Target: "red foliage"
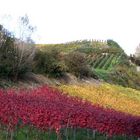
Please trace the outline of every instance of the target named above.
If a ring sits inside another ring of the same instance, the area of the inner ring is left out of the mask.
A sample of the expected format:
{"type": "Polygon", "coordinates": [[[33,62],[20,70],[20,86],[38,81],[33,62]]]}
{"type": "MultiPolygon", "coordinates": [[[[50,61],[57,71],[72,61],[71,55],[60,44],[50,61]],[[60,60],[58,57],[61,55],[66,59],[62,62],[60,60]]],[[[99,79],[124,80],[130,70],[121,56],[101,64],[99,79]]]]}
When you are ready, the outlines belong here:
{"type": "Polygon", "coordinates": [[[111,136],[112,135],[120,135],[122,134],[140,136],[140,117],[134,116],[119,112],[109,109],[105,109],[96,105],[92,105],[88,102],[84,102],[80,99],[61,94],[61,92],[57,90],[48,87],[48,86],[44,86],[37,89],[32,90],[28,91],[27,90],[13,91],[15,90],[0,91],[0,123],[8,127],[9,128],[14,129],[18,124],[22,122],[22,125],[29,125],[37,128],[43,130],[54,129],[58,133],[61,128],[68,127],[87,128],[89,129],[98,130],[99,132],[106,133],[111,136]]]}

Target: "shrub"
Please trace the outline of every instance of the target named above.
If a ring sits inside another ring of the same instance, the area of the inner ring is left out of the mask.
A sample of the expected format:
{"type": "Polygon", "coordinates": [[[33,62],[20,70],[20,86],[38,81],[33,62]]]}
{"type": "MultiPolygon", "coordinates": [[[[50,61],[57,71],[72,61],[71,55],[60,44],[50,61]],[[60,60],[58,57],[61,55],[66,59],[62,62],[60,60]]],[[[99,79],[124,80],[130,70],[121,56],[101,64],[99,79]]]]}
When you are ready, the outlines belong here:
{"type": "Polygon", "coordinates": [[[60,54],[60,53],[58,49],[57,48],[53,48],[51,49],[47,49],[44,51],[42,51],[38,50],[35,57],[34,61],[35,63],[34,67],[34,71],[38,73],[47,74],[50,76],[56,77],[60,77],[63,76],[66,71],[67,68],[66,67],[65,63],[64,63],[62,59],[61,61],[60,54]]]}
{"type": "Polygon", "coordinates": [[[78,52],[73,52],[69,53],[67,56],[66,54],[65,61],[66,65],[68,68],[68,72],[72,73],[78,77],[82,77],[84,76],[88,77],[92,75],[91,69],[90,68],[88,64],[87,63],[85,54],[78,52]]]}
{"type": "Polygon", "coordinates": [[[119,65],[121,66],[117,66],[114,70],[110,72],[106,72],[102,73],[102,71],[99,71],[97,74],[99,77],[100,78],[107,82],[115,84],[121,85],[125,87],[128,87],[136,89],[140,89],[139,86],[140,88],[140,73],[136,71],[137,70],[133,67],[128,67],[124,65],[123,66],[119,65]]]}

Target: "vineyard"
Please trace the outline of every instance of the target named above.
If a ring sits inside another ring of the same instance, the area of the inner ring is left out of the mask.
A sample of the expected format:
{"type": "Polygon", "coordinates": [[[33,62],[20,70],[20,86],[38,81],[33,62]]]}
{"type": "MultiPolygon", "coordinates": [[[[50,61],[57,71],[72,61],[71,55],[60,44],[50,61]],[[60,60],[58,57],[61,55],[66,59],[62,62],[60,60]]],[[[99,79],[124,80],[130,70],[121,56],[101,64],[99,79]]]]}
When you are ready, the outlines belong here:
{"type": "Polygon", "coordinates": [[[109,53],[102,53],[104,54],[100,54],[95,56],[90,57],[90,61],[89,62],[90,66],[96,69],[108,70],[112,69],[112,68],[120,63],[123,57],[123,54],[118,53],[116,54],[115,54],[111,53],[113,54],[109,53]]]}
{"type": "Polygon", "coordinates": [[[68,53],[77,51],[82,53],[86,54],[88,64],[89,64],[92,69],[97,69],[106,70],[112,70],[113,67],[119,64],[123,61],[127,59],[126,55],[123,50],[119,47],[117,48],[116,46],[114,47],[108,45],[107,42],[103,42],[99,40],[80,40],[82,41],[67,42],[69,43],[61,44],[51,44],[45,45],[41,44],[37,45],[42,51],[48,50],[52,48],[54,48],[62,52],[68,53]]]}
{"type": "Polygon", "coordinates": [[[91,86],[85,85],[78,86],[72,85],[64,85],[59,88],[63,90],[63,91],[67,93],[71,96],[78,97],[86,101],[88,101],[92,103],[93,104],[97,104],[106,108],[108,108],[113,109],[118,111],[127,113],[128,114],[132,114],[136,116],[140,116],[140,93],[139,91],[127,88],[125,88],[118,86],[107,84],[103,84],[101,85],[96,86],[92,85],[91,86]]]}
{"type": "MultiPolygon", "coordinates": [[[[124,111],[125,112],[120,112],[112,105],[112,100],[107,100],[110,104],[111,108],[109,107],[105,107],[105,101],[103,104],[99,104],[99,100],[95,102],[93,99],[94,104],[87,101],[92,101],[88,95],[89,90],[94,90],[94,88],[87,87],[84,91],[78,87],[79,93],[81,93],[81,100],[78,96],[75,87],[68,87],[63,86],[60,88],[66,90],[69,88],[68,94],[64,94],[64,93],[57,89],[44,86],[38,88],[30,90],[12,90],[12,89],[0,91],[0,123],[1,139],[11,140],[14,139],[53,139],[64,140],[62,139],[70,140],[68,139],[79,140],[86,139],[93,140],[96,138],[102,139],[109,138],[119,140],[123,139],[122,135],[127,139],[128,137],[134,139],[137,137],[140,137],[140,113],[136,111],[134,107],[136,107],[140,96],[140,92],[134,91],[135,96],[133,97],[130,89],[127,99],[129,103],[129,99],[134,100],[138,97],[133,107],[135,111],[132,111],[130,105],[130,112],[124,111]],[[86,137],[80,138],[79,133],[85,133],[86,137]],[[75,94],[77,97],[71,97],[75,94]],[[103,137],[101,137],[101,133],[103,133],[103,137]]],[[[121,102],[125,96],[123,94],[119,96],[121,102]]],[[[110,94],[114,94],[114,89],[109,89],[110,94]]],[[[92,96],[97,100],[96,95],[94,96],[94,91],[92,96]]],[[[110,88],[105,84],[106,90],[110,88]]],[[[121,89],[117,94],[122,93],[121,89]]],[[[124,106],[119,110],[123,111],[124,106]]],[[[104,87],[100,90],[104,92],[104,87]]],[[[133,106],[133,103],[129,104],[133,106]]],[[[99,90],[97,87],[97,91],[99,90]]]]}

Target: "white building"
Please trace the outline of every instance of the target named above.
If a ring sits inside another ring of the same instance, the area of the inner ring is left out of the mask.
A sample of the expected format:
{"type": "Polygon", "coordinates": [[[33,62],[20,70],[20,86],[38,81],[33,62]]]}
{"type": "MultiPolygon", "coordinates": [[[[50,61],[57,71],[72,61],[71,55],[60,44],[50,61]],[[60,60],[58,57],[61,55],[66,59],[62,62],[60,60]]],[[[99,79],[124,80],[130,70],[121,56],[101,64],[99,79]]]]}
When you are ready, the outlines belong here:
{"type": "Polygon", "coordinates": [[[137,71],[140,72],[140,66],[137,66],[137,71]]]}
{"type": "Polygon", "coordinates": [[[140,57],[140,44],[139,44],[136,49],[135,55],[136,57],[140,57]]]}

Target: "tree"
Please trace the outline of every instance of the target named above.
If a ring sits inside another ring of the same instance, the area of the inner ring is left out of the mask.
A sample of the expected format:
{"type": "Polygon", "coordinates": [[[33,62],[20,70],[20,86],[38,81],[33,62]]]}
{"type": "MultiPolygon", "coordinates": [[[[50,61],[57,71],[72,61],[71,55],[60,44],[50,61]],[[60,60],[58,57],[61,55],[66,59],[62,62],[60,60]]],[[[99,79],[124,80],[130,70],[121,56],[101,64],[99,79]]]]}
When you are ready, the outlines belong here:
{"type": "Polygon", "coordinates": [[[16,65],[15,78],[19,77],[18,76],[19,73],[23,71],[27,71],[31,66],[33,62],[33,60],[35,53],[35,48],[34,43],[31,38],[31,36],[35,29],[35,27],[31,26],[29,22],[29,19],[27,15],[24,16],[19,18],[19,29],[18,40],[17,38],[15,42],[15,46],[14,46],[16,51],[18,55],[18,58],[16,62],[16,65]]]}
{"type": "Polygon", "coordinates": [[[31,69],[34,56],[35,52],[35,49],[33,41],[31,39],[31,34],[33,33],[34,29],[29,23],[29,21],[28,16],[24,16],[19,19],[19,33],[17,37],[16,37],[10,32],[9,32],[1,26],[0,27],[0,75],[12,78],[11,77],[15,80],[17,80],[18,77],[31,69]]]}
{"type": "Polygon", "coordinates": [[[113,40],[109,39],[108,41],[107,39],[107,45],[111,47],[115,47],[121,49],[122,49],[118,43],[113,40]]]}
{"type": "Polygon", "coordinates": [[[87,77],[92,76],[92,73],[90,68],[88,64],[87,65],[87,61],[84,53],[76,52],[72,52],[68,54],[65,59],[66,66],[68,67],[68,72],[72,73],[76,76],[81,78],[83,77],[87,77]]]}
{"type": "Polygon", "coordinates": [[[13,67],[14,61],[16,57],[14,48],[14,41],[15,39],[13,35],[4,28],[2,27],[4,26],[0,25],[0,76],[7,76],[11,75],[11,74],[13,71],[13,67]]]}
{"type": "Polygon", "coordinates": [[[47,49],[42,51],[38,50],[36,54],[34,59],[35,63],[34,68],[34,72],[45,74],[48,74],[48,76],[56,77],[60,77],[64,75],[67,69],[67,68],[62,58],[61,59],[61,54],[58,48],[56,47],[52,47],[54,48],[47,48],[47,49]]]}

